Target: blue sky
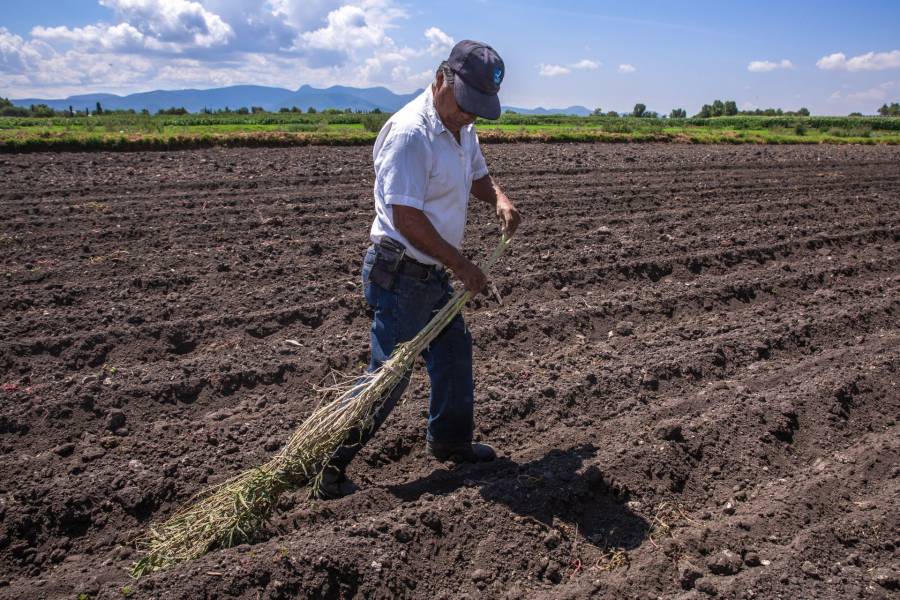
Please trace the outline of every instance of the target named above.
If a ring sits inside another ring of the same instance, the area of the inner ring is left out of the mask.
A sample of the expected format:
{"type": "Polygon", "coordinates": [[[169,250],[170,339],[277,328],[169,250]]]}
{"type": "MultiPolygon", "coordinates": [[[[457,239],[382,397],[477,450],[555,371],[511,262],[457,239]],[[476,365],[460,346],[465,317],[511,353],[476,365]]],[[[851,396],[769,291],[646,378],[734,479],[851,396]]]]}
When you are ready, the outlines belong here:
{"type": "Polygon", "coordinates": [[[816,114],[872,113],[884,102],[900,101],[900,2],[760,1],[752,3],[692,1],[688,2],[564,2],[461,0],[453,2],[404,2],[397,0],[46,0],[42,2],[9,2],[0,15],[0,95],[12,97],[55,97],[98,91],[115,93],[250,83],[296,88],[300,85],[383,85],[402,93],[424,86],[454,41],[469,38],[487,41],[499,51],[508,68],[500,97],[505,105],[562,107],[574,104],[624,111],[639,101],[662,113],[681,106],[691,114],[715,98],[735,99],[741,107],[809,108],[816,114]]]}

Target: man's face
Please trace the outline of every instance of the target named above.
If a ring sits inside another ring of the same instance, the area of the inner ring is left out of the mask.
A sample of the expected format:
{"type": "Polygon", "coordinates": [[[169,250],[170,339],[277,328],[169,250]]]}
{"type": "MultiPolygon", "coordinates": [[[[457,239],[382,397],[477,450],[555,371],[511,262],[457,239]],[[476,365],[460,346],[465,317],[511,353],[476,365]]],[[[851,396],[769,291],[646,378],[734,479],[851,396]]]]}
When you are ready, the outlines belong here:
{"type": "Polygon", "coordinates": [[[439,72],[436,77],[433,92],[435,107],[445,127],[454,133],[458,133],[461,128],[472,123],[476,120],[476,115],[463,111],[456,102],[452,85],[445,85],[443,73],[439,72]]]}

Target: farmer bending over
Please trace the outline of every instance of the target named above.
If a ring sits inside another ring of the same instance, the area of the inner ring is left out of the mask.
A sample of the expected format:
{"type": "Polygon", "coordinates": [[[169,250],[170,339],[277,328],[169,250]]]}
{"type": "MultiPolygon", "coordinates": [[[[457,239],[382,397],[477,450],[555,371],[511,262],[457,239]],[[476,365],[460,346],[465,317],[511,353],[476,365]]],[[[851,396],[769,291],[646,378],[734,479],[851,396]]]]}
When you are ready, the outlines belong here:
{"type": "MultiPolygon", "coordinates": [[[[369,371],[377,369],[400,343],[411,340],[448,301],[453,293],[447,268],[475,295],[486,286],[486,275],[461,252],[470,193],[495,209],[504,232],[512,236],[520,221],[519,212],[490,177],[473,124],[477,116],[496,120],[502,112],[497,94],[504,75],[504,63],[494,49],[483,43],[467,40],[459,42],[438,69],[432,85],[389,119],[377,137],[373,152],[375,175],[375,217],[369,234],[373,244],[365,256],[362,272],[366,299],[374,311],[369,371]]],[[[431,384],[426,450],[437,459],[474,462],[494,460],[496,453],[488,444],[473,443],[474,407],[472,340],[461,315],[457,316],[423,353],[431,384]]],[[[409,382],[409,372],[377,410],[372,430],[351,436],[349,444],[338,449],[325,476],[322,490],[325,495],[341,495],[344,469],[390,414],[409,382]]]]}

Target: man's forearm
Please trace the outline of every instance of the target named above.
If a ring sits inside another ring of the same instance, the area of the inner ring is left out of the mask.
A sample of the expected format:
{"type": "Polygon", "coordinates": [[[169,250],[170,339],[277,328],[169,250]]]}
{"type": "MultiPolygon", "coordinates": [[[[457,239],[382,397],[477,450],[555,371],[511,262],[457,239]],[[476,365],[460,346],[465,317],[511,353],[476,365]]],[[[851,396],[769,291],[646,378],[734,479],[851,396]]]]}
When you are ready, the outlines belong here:
{"type": "Polygon", "coordinates": [[[432,257],[453,270],[457,270],[463,257],[457,249],[441,237],[423,211],[410,207],[394,205],[392,210],[394,225],[403,236],[418,250],[432,257]]]}
{"type": "Polygon", "coordinates": [[[508,200],[505,195],[495,183],[490,175],[486,175],[472,182],[471,190],[471,194],[480,200],[488,204],[492,207],[496,208],[499,197],[508,200]]]}

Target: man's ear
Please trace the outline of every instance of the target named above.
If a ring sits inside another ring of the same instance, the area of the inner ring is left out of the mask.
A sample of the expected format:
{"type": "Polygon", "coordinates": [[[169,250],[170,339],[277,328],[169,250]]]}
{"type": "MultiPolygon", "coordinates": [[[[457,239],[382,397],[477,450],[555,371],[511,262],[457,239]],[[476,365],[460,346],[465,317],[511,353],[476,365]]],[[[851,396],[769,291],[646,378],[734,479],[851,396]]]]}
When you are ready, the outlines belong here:
{"type": "Polygon", "coordinates": [[[444,81],[444,75],[442,71],[438,70],[435,81],[436,85],[436,89],[440,89],[443,85],[444,81]]]}

